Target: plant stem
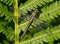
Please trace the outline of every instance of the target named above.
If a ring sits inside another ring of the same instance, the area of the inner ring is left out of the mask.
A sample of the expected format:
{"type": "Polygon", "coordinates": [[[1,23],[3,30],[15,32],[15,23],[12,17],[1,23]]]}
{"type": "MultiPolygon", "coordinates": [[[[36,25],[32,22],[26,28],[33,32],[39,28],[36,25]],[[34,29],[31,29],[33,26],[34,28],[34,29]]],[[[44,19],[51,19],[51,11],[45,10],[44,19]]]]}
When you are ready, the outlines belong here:
{"type": "Polygon", "coordinates": [[[18,28],[18,0],[14,0],[14,17],[16,21],[15,24],[15,44],[19,44],[19,39],[18,28]]]}

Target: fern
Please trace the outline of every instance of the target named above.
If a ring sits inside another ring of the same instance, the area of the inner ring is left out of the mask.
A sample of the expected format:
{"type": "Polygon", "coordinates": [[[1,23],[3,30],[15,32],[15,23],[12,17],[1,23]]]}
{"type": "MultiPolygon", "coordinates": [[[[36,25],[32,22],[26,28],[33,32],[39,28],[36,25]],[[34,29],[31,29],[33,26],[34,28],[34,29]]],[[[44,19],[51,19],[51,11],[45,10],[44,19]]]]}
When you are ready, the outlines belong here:
{"type": "Polygon", "coordinates": [[[0,33],[6,34],[5,35],[8,40],[14,41],[12,40],[14,40],[14,33],[11,27],[8,27],[6,31],[6,28],[4,26],[0,26],[0,33]]]}
{"type": "Polygon", "coordinates": [[[60,25],[52,28],[47,28],[47,29],[35,34],[33,39],[28,40],[20,43],[21,44],[37,44],[41,43],[42,44],[44,42],[49,42],[51,44],[51,42],[55,40],[56,38],[56,40],[60,38],[59,36],[60,34],[60,25]],[[56,34],[56,35],[55,36],[55,34],[56,34]]]}
{"type": "Polygon", "coordinates": [[[28,13],[29,10],[30,12],[33,8],[33,11],[36,7],[37,9],[39,5],[40,6],[47,4],[45,3],[53,2],[53,0],[35,0],[31,1],[33,0],[28,0],[25,4],[21,4],[21,6],[19,6],[20,14],[23,14],[28,13]],[[22,12],[23,12],[24,13],[22,13],[22,12]]]}
{"type": "Polygon", "coordinates": [[[60,0],[24,0],[26,2],[22,2],[23,0],[19,0],[19,3],[18,0],[0,0],[0,34],[3,34],[3,36],[0,35],[1,37],[5,36],[7,38],[3,38],[3,42],[2,40],[1,44],[44,44],[44,42],[48,43],[49,44],[53,44],[54,41],[60,39],[59,35],[60,37],[60,23],[56,22],[58,21],[55,22],[54,20],[56,20],[60,19],[59,16],[60,18],[60,0]],[[35,12],[36,14],[36,15],[33,19],[33,21],[31,23],[30,25],[30,21],[32,17],[33,15],[34,17],[35,12]],[[21,37],[26,30],[27,28],[27,31],[23,38],[21,40],[21,37]],[[35,9],[39,9],[37,10],[40,12],[36,13],[35,9]],[[56,25],[56,24],[53,26],[53,23],[59,23],[56,25]],[[59,19],[56,19],[57,18],[59,19]]]}
{"type": "Polygon", "coordinates": [[[1,2],[9,6],[12,6],[14,2],[13,0],[0,0],[0,2],[1,2]]]}
{"type": "MultiPolygon", "coordinates": [[[[38,24],[42,23],[44,21],[48,23],[51,23],[54,18],[59,16],[58,15],[60,15],[59,13],[60,13],[59,9],[60,9],[60,6],[59,6],[60,5],[60,1],[56,1],[56,2],[54,2],[53,4],[50,4],[49,6],[48,5],[42,8],[41,12],[42,11],[42,13],[40,13],[39,19],[36,20],[35,23],[33,23],[32,25],[36,25],[37,24],[36,22],[38,22],[38,24]],[[56,7],[56,9],[54,7],[56,7]],[[58,10],[59,12],[57,12],[58,10]],[[51,9],[51,8],[53,8],[51,9]],[[48,12],[48,11],[50,11],[48,12]],[[58,7],[58,8],[57,8],[58,7]],[[53,9],[53,10],[52,10],[53,9]],[[53,14],[54,14],[54,15],[53,14]],[[53,15],[53,16],[52,16],[53,15]]],[[[27,25],[28,24],[28,21],[26,23],[24,21],[23,26],[19,26],[20,27],[20,29],[22,28],[23,29],[26,28],[25,25],[27,25]],[[22,28],[24,26],[24,28],[22,28]]]]}
{"type": "Polygon", "coordinates": [[[60,1],[56,1],[56,2],[52,4],[49,6],[47,6],[41,9],[42,11],[42,12],[39,17],[41,22],[41,20],[48,22],[49,22],[56,17],[58,17],[59,14],[60,16],[60,1]]]}
{"type": "Polygon", "coordinates": [[[10,17],[14,15],[13,14],[10,10],[10,13],[7,8],[7,6],[5,6],[0,3],[0,17],[6,16],[5,19],[8,20],[6,19],[12,20],[8,18],[12,18],[10,17]]]}

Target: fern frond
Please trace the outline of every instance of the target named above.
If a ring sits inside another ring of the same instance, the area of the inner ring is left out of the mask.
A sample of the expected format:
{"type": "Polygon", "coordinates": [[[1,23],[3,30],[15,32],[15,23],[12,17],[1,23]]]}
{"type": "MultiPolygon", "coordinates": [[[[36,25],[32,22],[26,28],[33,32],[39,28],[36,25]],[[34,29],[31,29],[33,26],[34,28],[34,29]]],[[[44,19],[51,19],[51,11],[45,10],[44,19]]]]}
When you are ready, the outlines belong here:
{"type": "Polygon", "coordinates": [[[0,3],[0,17],[2,17],[5,16],[5,20],[7,20],[8,19],[11,20],[11,18],[10,17],[12,16],[13,17],[13,13],[11,11],[8,11],[7,6],[5,6],[0,3]],[[10,19],[9,18],[10,18],[10,19]]]}
{"type": "Polygon", "coordinates": [[[9,6],[13,5],[14,1],[15,0],[0,0],[0,2],[1,2],[9,6]]]}
{"type": "Polygon", "coordinates": [[[20,42],[20,44],[34,44],[32,43],[37,44],[43,43],[43,41],[46,42],[51,43],[51,42],[60,38],[60,25],[58,26],[56,26],[52,28],[47,28],[46,30],[40,31],[40,32],[35,34],[33,38],[34,39],[27,40],[23,42],[20,42]]]}
{"type": "Polygon", "coordinates": [[[60,1],[56,1],[55,3],[51,4],[49,5],[51,6],[47,6],[41,9],[42,11],[42,12],[39,17],[40,21],[44,21],[48,23],[50,23],[52,20],[53,19],[56,17],[57,18],[59,14],[60,16],[60,1]]]}
{"type": "Polygon", "coordinates": [[[35,20],[37,21],[35,21],[31,24],[35,27],[40,24],[40,26],[42,22],[43,24],[45,20],[45,23],[47,23],[48,27],[51,27],[51,25],[49,25],[55,18],[56,17],[57,19],[60,14],[60,1],[57,1],[55,2],[54,3],[49,5],[50,6],[46,5],[48,6],[42,8],[41,10],[42,12],[39,17],[39,18],[35,20]]]}
{"type": "Polygon", "coordinates": [[[8,40],[12,40],[12,42],[15,38],[14,39],[14,34],[12,29],[13,28],[9,27],[7,29],[3,26],[0,25],[0,33],[6,34],[5,35],[8,40]]]}
{"type": "Polygon", "coordinates": [[[6,38],[9,40],[10,40],[14,41],[15,39],[15,37],[13,29],[11,27],[7,27],[7,30],[2,33],[5,34],[6,38]]]}
{"type": "Polygon", "coordinates": [[[47,4],[45,3],[53,2],[53,0],[29,0],[24,4],[20,5],[19,9],[21,14],[29,13],[27,12],[33,10],[36,8],[38,8],[38,6],[41,6],[47,4]]]}
{"type": "MultiPolygon", "coordinates": [[[[59,14],[60,16],[59,12],[60,14],[59,8],[60,10],[60,1],[55,1],[54,3],[49,5],[48,7],[48,5],[46,6],[41,9],[42,11],[42,13],[40,13],[39,19],[35,19],[37,20],[33,22],[32,25],[36,27],[36,25],[37,25],[41,24],[44,20],[47,24],[50,23],[51,23],[53,19],[55,19],[56,16],[57,18],[59,14]],[[53,10],[52,11],[52,9],[53,9],[53,10]],[[37,24],[37,23],[38,23],[39,24],[37,24]]],[[[19,26],[21,30],[22,28],[23,32],[24,30],[28,24],[29,21],[25,22],[21,25],[19,26]],[[24,27],[24,28],[23,29],[23,27],[24,27]]]]}

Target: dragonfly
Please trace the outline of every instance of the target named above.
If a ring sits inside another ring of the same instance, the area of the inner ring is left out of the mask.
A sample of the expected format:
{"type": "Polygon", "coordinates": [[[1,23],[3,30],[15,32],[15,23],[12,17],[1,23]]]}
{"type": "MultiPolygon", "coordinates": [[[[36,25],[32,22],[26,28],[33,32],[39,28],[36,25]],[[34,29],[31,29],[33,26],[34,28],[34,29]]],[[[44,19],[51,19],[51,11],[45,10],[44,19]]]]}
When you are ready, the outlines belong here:
{"type": "Polygon", "coordinates": [[[35,9],[30,16],[31,17],[29,21],[29,23],[26,28],[24,32],[23,33],[20,38],[22,39],[25,35],[27,32],[33,21],[33,20],[38,12],[38,9],[35,9]]]}

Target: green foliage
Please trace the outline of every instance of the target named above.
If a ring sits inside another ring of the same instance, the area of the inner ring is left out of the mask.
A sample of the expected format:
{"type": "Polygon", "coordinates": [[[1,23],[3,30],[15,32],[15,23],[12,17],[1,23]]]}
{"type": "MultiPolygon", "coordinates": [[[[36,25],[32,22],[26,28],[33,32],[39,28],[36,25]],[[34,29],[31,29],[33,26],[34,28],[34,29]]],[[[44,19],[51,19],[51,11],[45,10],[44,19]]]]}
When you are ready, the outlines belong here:
{"type": "Polygon", "coordinates": [[[5,35],[8,40],[9,40],[13,41],[14,39],[12,38],[15,38],[14,35],[12,28],[10,27],[5,28],[5,27],[0,25],[0,33],[6,34],[5,35]]]}
{"type": "MultiPolygon", "coordinates": [[[[58,21],[56,21],[56,22],[54,21],[59,19],[60,15],[60,0],[26,0],[28,1],[25,0],[24,4],[21,0],[20,1],[18,4],[19,4],[19,17],[21,17],[17,19],[19,19],[19,26],[18,33],[20,34],[19,37],[21,36],[24,31],[25,31],[28,26],[30,22],[30,20],[32,16],[30,16],[35,9],[38,9],[39,12],[36,14],[35,18],[34,18],[32,23],[28,29],[30,29],[28,31],[22,39],[18,38],[20,39],[20,44],[44,44],[44,42],[48,43],[49,44],[53,44],[53,41],[60,39],[59,35],[60,37],[60,23],[59,23],[58,22],[58,21]],[[58,23],[58,24],[58,25],[55,24],[53,27],[53,23],[54,23],[58,23]],[[58,18],[58,19],[55,19],[57,18],[58,18]]],[[[3,43],[1,43],[1,44],[5,43],[3,44],[10,44],[11,41],[12,43],[13,44],[15,40],[15,37],[14,30],[15,32],[14,28],[15,30],[14,23],[16,19],[15,19],[13,14],[14,10],[13,5],[14,7],[14,1],[12,0],[0,0],[0,35],[2,33],[3,34],[7,37],[3,39],[3,43]]]]}
{"type": "Polygon", "coordinates": [[[6,16],[5,19],[5,20],[9,19],[9,22],[12,18],[10,17],[14,15],[13,14],[12,12],[8,10],[7,6],[4,5],[0,3],[0,17],[6,16]]]}
{"type": "Polygon", "coordinates": [[[60,1],[58,1],[54,2],[55,3],[48,5],[50,6],[46,6],[41,9],[42,12],[39,17],[41,22],[41,20],[48,22],[46,23],[52,22],[50,21],[56,17],[58,17],[59,14],[60,16],[60,1]]]}
{"type": "Polygon", "coordinates": [[[45,3],[53,2],[53,0],[35,0],[31,1],[33,0],[28,0],[26,3],[22,4],[19,6],[20,14],[24,14],[29,12],[27,11],[31,11],[33,8],[33,10],[37,8],[39,7],[37,6],[41,6],[47,4],[45,3]]]}
{"type": "Polygon", "coordinates": [[[43,44],[43,42],[49,42],[47,43],[51,44],[51,42],[53,42],[55,40],[60,39],[60,25],[58,26],[56,26],[52,28],[48,28],[45,30],[39,32],[33,35],[35,36],[31,39],[20,43],[21,44],[41,44],[39,43],[43,44]]]}
{"type": "Polygon", "coordinates": [[[0,2],[1,2],[9,6],[13,5],[13,2],[15,1],[11,0],[0,0],[0,2]]]}

